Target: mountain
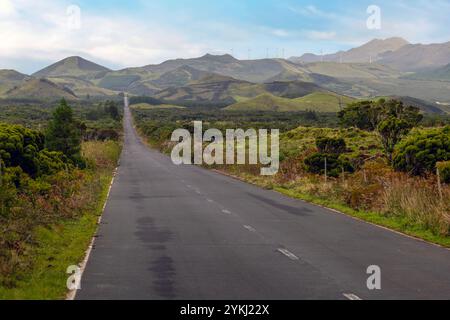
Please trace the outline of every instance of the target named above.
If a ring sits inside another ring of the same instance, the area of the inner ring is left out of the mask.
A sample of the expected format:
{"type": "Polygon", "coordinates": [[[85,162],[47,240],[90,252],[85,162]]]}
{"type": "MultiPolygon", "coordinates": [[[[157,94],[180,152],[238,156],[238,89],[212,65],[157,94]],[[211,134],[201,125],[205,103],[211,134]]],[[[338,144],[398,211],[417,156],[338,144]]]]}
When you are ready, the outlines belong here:
{"type": "Polygon", "coordinates": [[[424,80],[445,81],[450,81],[450,64],[448,64],[443,67],[436,68],[415,73],[411,75],[406,76],[405,78],[410,79],[424,80]]]}
{"type": "Polygon", "coordinates": [[[169,60],[158,65],[150,65],[140,68],[135,68],[134,71],[140,72],[145,71],[155,75],[161,75],[183,66],[187,66],[205,72],[219,74],[250,82],[262,83],[286,70],[290,70],[291,72],[302,73],[304,72],[303,68],[289,61],[281,59],[238,60],[230,55],[214,55],[208,54],[198,58],[169,60]]]}
{"type": "Polygon", "coordinates": [[[426,113],[442,114],[445,113],[441,106],[438,105],[440,104],[427,102],[426,101],[408,96],[388,96],[387,99],[393,99],[401,101],[406,105],[411,106],[417,107],[418,108],[422,111],[426,113]]]}
{"type": "Polygon", "coordinates": [[[342,51],[332,54],[322,55],[324,56],[309,53],[305,54],[300,57],[292,57],[288,60],[297,63],[326,62],[358,63],[367,63],[379,60],[382,54],[399,50],[401,48],[409,44],[409,42],[400,37],[394,37],[383,40],[379,39],[375,39],[359,47],[354,48],[347,51],[342,51]]]}
{"type": "Polygon", "coordinates": [[[1,96],[8,91],[17,86],[24,80],[29,78],[30,77],[26,75],[18,72],[14,70],[0,70],[0,96],[1,96]]]}
{"type": "Polygon", "coordinates": [[[31,78],[22,82],[20,85],[6,92],[5,95],[6,98],[14,99],[18,98],[23,99],[44,99],[42,100],[52,99],[50,100],[64,98],[70,100],[74,100],[78,99],[77,97],[70,89],[61,87],[50,81],[46,79],[31,78]]]}
{"type": "Polygon", "coordinates": [[[439,44],[430,44],[426,45],[420,44],[409,44],[393,52],[387,52],[381,55],[379,63],[384,64],[401,71],[421,71],[441,67],[450,64],[450,42],[439,44]]]}
{"type": "Polygon", "coordinates": [[[74,57],[69,57],[55,63],[31,75],[38,78],[57,77],[68,77],[85,78],[92,77],[101,73],[111,71],[107,68],[102,66],[77,56],[72,56],[74,57]]]}
{"type": "Polygon", "coordinates": [[[313,92],[327,91],[313,83],[297,81],[275,82],[260,84],[250,82],[236,79],[230,77],[212,74],[183,87],[173,87],[160,91],[153,96],[158,99],[179,104],[196,102],[198,103],[228,105],[255,97],[262,94],[267,93],[282,97],[293,98],[301,97],[313,92]]]}
{"type": "Polygon", "coordinates": [[[403,74],[387,66],[382,65],[378,63],[348,63],[326,62],[315,62],[306,64],[305,68],[309,73],[336,78],[337,79],[344,78],[365,78],[370,79],[393,78],[398,78],[403,74]]]}
{"type": "Polygon", "coordinates": [[[292,111],[301,111],[312,110],[318,112],[336,112],[340,110],[348,104],[356,100],[355,99],[329,92],[315,92],[305,96],[293,99],[278,97],[268,93],[263,94],[249,100],[238,102],[225,108],[225,110],[236,111],[247,111],[251,110],[266,111],[277,111],[281,112],[292,111]]]}

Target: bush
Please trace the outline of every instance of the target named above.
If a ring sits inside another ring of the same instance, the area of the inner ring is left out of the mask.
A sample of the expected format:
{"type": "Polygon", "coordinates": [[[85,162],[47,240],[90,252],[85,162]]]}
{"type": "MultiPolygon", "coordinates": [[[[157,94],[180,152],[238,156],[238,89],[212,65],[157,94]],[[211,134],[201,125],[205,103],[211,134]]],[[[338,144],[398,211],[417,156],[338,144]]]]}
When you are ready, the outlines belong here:
{"type": "Polygon", "coordinates": [[[51,175],[63,170],[71,169],[74,167],[70,163],[69,159],[61,152],[49,151],[45,149],[40,151],[37,158],[39,165],[39,175],[51,175]]]}
{"type": "Polygon", "coordinates": [[[305,158],[304,163],[307,171],[311,173],[318,174],[325,174],[325,160],[326,158],[327,170],[327,175],[333,177],[338,177],[342,173],[342,169],[347,172],[353,172],[354,170],[352,166],[348,160],[341,156],[337,154],[330,154],[317,152],[305,158]]]}
{"type": "Polygon", "coordinates": [[[440,161],[446,161],[450,160],[450,127],[448,126],[442,129],[436,129],[429,132],[416,132],[398,144],[394,151],[393,160],[393,165],[396,170],[410,173],[414,175],[422,175],[428,172],[434,172],[436,167],[436,163],[440,161]]]}
{"type": "Polygon", "coordinates": [[[339,154],[343,154],[346,150],[346,144],[344,139],[342,138],[340,138],[320,137],[316,139],[316,145],[320,153],[339,154]]]}
{"type": "Polygon", "coordinates": [[[441,181],[444,183],[450,183],[450,161],[445,161],[443,162],[438,162],[436,165],[436,166],[439,170],[441,181]]]}
{"type": "Polygon", "coordinates": [[[19,167],[28,174],[33,176],[37,174],[39,168],[37,158],[38,152],[44,148],[44,137],[40,132],[28,129],[19,125],[14,125],[0,124],[0,157],[5,167],[19,167]]]}

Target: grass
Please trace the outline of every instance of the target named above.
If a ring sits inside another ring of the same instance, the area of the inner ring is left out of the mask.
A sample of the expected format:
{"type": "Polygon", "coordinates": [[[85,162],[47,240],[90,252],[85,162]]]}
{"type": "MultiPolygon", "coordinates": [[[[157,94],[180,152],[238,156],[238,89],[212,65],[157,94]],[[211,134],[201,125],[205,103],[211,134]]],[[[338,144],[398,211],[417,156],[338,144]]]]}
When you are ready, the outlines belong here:
{"type": "Polygon", "coordinates": [[[102,212],[103,205],[106,199],[113,173],[111,164],[116,163],[120,154],[120,144],[110,141],[108,142],[88,142],[83,145],[84,154],[95,167],[93,174],[94,176],[91,182],[96,184],[95,188],[101,192],[95,192],[94,200],[81,215],[76,218],[59,221],[49,227],[38,227],[34,232],[36,246],[31,247],[29,257],[32,267],[28,272],[20,276],[14,288],[0,287],[0,299],[7,300],[16,299],[37,300],[46,299],[50,300],[59,299],[64,299],[67,293],[66,281],[69,275],[65,273],[69,266],[79,264],[83,259],[90,242],[97,228],[98,219],[102,212]]]}
{"type": "Polygon", "coordinates": [[[335,201],[308,194],[301,193],[281,187],[275,187],[274,190],[290,197],[299,199],[325,207],[333,209],[345,214],[362,220],[371,223],[388,228],[413,237],[417,238],[446,247],[450,247],[450,237],[441,236],[435,234],[430,230],[425,229],[418,225],[411,224],[411,221],[404,217],[394,216],[385,216],[377,212],[353,209],[348,206],[335,201]]]}
{"type": "Polygon", "coordinates": [[[134,104],[130,106],[130,107],[134,109],[145,110],[164,109],[184,109],[185,107],[169,104],[154,105],[147,103],[137,103],[139,104],[134,104]]]}
{"type": "Polygon", "coordinates": [[[354,101],[354,99],[352,98],[332,93],[320,92],[314,92],[303,97],[292,99],[274,96],[274,95],[267,93],[262,94],[254,98],[245,100],[241,98],[242,100],[226,108],[226,110],[235,111],[246,111],[250,110],[286,112],[291,111],[300,111],[313,110],[317,112],[336,112],[340,110],[341,106],[343,106],[354,101]]]}

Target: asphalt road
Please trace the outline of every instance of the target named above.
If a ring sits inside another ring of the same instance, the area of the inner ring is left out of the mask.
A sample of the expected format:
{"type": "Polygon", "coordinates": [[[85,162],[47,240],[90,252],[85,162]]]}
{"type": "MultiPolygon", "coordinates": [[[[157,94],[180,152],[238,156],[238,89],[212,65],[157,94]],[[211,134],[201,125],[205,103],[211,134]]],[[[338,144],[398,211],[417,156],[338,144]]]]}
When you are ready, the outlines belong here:
{"type": "Polygon", "coordinates": [[[77,295],[77,299],[329,299],[450,299],[450,251],[359,221],[338,213],[280,195],[195,166],[174,166],[168,157],[146,147],[137,136],[131,124],[129,110],[125,111],[125,141],[121,164],[109,197],[101,225],[77,295]],[[368,290],[366,283],[369,276],[366,272],[369,265],[378,265],[381,269],[381,290],[368,290]]]}

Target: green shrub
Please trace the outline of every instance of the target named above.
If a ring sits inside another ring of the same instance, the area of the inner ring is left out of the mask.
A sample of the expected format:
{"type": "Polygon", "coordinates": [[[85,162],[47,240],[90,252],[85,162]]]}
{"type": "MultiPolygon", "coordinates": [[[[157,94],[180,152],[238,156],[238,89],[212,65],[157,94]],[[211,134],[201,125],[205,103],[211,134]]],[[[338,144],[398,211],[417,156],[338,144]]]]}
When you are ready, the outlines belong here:
{"type": "Polygon", "coordinates": [[[436,167],[436,163],[440,161],[446,161],[450,160],[450,128],[448,125],[447,127],[426,132],[417,132],[411,135],[399,143],[394,150],[393,161],[393,165],[396,170],[410,173],[414,175],[421,175],[430,172],[434,172],[436,167]]]}
{"type": "Polygon", "coordinates": [[[344,139],[342,138],[341,138],[320,137],[316,139],[316,145],[320,153],[339,154],[343,154],[346,150],[346,144],[344,139]]]}
{"type": "Polygon", "coordinates": [[[342,169],[347,172],[353,172],[354,170],[350,162],[346,159],[337,154],[329,154],[317,152],[311,155],[304,160],[305,167],[308,172],[321,175],[325,174],[325,160],[326,158],[327,171],[327,175],[333,177],[338,177],[342,173],[342,169]]]}
{"type": "Polygon", "coordinates": [[[16,125],[0,124],[0,157],[5,167],[19,167],[23,169],[23,171],[31,175],[36,175],[38,172],[39,166],[36,158],[40,150],[42,150],[44,146],[44,137],[40,132],[28,129],[22,126],[16,125]]]}
{"type": "Polygon", "coordinates": [[[436,166],[439,170],[440,177],[442,182],[445,183],[450,183],[450,161],[442,161],[444,162],[440,162],[436,163],[436,166]]]}

